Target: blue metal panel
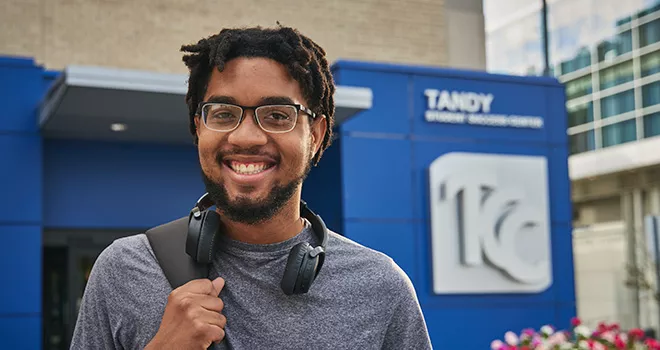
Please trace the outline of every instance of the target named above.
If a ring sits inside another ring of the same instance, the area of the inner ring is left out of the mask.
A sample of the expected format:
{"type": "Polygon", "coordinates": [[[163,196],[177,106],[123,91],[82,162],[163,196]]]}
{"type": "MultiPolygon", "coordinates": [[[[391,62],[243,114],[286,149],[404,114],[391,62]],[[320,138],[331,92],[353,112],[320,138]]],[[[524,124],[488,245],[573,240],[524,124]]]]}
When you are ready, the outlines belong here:
{"type": "MultiPolygon", "coordinates": [[[[341,79],[346,79],[343,73],[347,72],[366,71],[383,74],[398,74],[428,76],[436,76],[450,78],[472,79],[486,82],[490,81],[494,81],[524,85],[539,85],[553,87],[562,86],[555,77],[533,76],[523,76],[494,74],[478,71],[428,66],[412,65],[406,65],[391,63],[380,63],[351,60],[338,60],[333,65],[333,69],[341,79]]],[[[346,80],[341,80],[340,83],[344,85],[346,80]]]]}
{"type": "Polygon", "coordinates": [[[393,259],[403,270],[417,287],[416,280],[417,272],[416,249],[414,224],[382,221],[368,222],[351,220],[346,222],[346,236],[350,239],[370,248],[374,249],[387,255],[393,259]]]}
{"type": "Polygon", "coordinates": [[[409,220],[413,218],[413,213],[410,205],[411,197],[411,144],[409,140],[382,138],[352,137],[342,136],[342,175],[344,183],[344,211],[346,219],[357,218],[383,219],[394,220],[409,220]]]}
{"type": "Polygon", "coordinates": [[[371,89],[373,94],[372,108],[366,111],[360,112],[358,116],[352,118],[342,125],[342,131],[378,133],[384,133],[407,134],[410,130],[410,125],[407,99],[409,95],[409,79],[407,75],[394,73],[390,74],[368,71],[341,71],[341,79],[340,84],[344,86],[352,86],[367,87],[371,89]]]}
{"type": "Polygon", "coordinates": [[[188,215],[191,207],[204,191],[196,148],[156,145],[120,144],[74,141],[49,140],[45,142],[44,153],[45,192],[44,197],[44,226],[70,228],[138,228],[149,227],[188,215]]]}
{"type": "MultiPolygon", "coordinates": [[[[343,131],[343,173],[347,233],[348,237],[395,257],[414,282],[436,348],[488,349],[491,340],[502,337],[505,331],[551,324],[566,328],[569,318],[575,315],[575,299],[571,231],[570,183],[568,175],[565,98],[563,88],[555,79],[539,77],[513,77],[447,69],[342,61],[335,65],[336,76],[341,77],[339,83],[384,88],[390,91],[387,108],[378,109],[377,115],[389,125],[396,125],[391,119],[400,118],[402,128],[393,136],[376,124],[371,114],[358,115],[343,131]],[[493,154],[534,155],[546,157],[548,164],[548,186],[553,284],[544,292],[525,294],[434,295],[432,288],[431,240],[428,195],[428,167],[438,156],[455,151],[493,154]],[[429,100],[423,95],[426,88],[494,94],[490,113],[543,117],[543,128],[488,127],[475,125],[430,124],[423,118],[429,100]],[[413,235],[396,235],[393,228],[413,226],[413,235]],[[408,75],[408,95],[405,100],[400,89],[408,75]],[[389,86],[399,93],[393,94],[389,86]],[[351,129],[352,124],[360,127],[351,129]]],[[[374,89],[374,100],[381,92],[374,89]]]]}
{"type": "Polygon", "coordinates": [[[426,308],[423,310],[431,338],[433,347],[437,349],[468,349],[473,350],[490,349],[491,340],[499,339],[503,340],[504,333],[509,330],[518,332],[526,328],[533,328],[537,329],[546,324],[551,324],[555,321],[556,311],[553,306],[541,305],[533,307],[527,306],[516,306],[504,307],[496,305],[466,305],[460,305],[439,309],[430,309],[426,308]]]}
{"type": "Polygon", "coordinates": [[[15,58],[1,57],[0,62],[0,93],[3,103],[0,107],[0,131],[37,132],[37,123],[36,114],[38,103],[42,96],[44,89],[41,78],[42,73],[42,69],[34,64],[32,59],[15,58]]]}
{"type": "MultiPolygon", "coordinates": [[[[572,225],[569,223],[558,224],[553,222],[552,233],[552,238],[553,277],[554,283],[552,289],[554,292],[554,300],[558,305],[563,304],[575,304],[575,275],[574,270],[572,225]]],[[[571,317],[576,315],[574,311],[571,317]]]]}
{"type": "MultiPolygon", "coordinates": [[[[0,300],[0,314],[31,314],[38,315],[41,311],[41,282],[42,278],[41,227],[36,225],[31,226],[23,225],[18,226],[2,225],[0,229],[0,282],[3,290],[0,300]]],[[[5,340],[0,336],[0,345],[5,340]]]]}
{"type": "Polygon", "coordinates": [[[566,131],[568,128],[568,118],[566,106],[566,98],[564,85],[546,89],[547,103],[548,126],[550,131],[550,143],[554,146],[558,146],[563,147],[568,145],[568,136],[566,131]]]}
{"type": "Polygon", "coordinates": [[[41,200],[42,196],[41,149],[41,138],[36,134],[32,135],[15,133],[8,133],[0,136],[0,223],[17,223],[40,224],[42,216],[41,200]]]}
{"type": "Polygon", "coordinates": [[[555,223],[572,224],[572,217],[571,188],[570,190],[571,183],[568,178],[569,171],[568,162],[568,147],[565,145],[561,147],[553,147],[549,149],[549,187],[551,192],[550,207],[552,221],[555,223]]]}
{"type": "Polygon", "coordinates": [[[5,349],[22,349],[26,350],[41,349],[42,336],[41,333],[41,317],[38,315],[0,315],[0,348],[5,349]]]}
{"type": "Polygon", "coordinates": [[[342,187],[341,176],[341,139],[337,139],[333,143],[324,153],[317,167],[313,167],[307,178],[304,182],[302,190],[302,199],[306,201],[308,205],[316,214],[320,215],[329,229],[343,235],[342,187]]]}

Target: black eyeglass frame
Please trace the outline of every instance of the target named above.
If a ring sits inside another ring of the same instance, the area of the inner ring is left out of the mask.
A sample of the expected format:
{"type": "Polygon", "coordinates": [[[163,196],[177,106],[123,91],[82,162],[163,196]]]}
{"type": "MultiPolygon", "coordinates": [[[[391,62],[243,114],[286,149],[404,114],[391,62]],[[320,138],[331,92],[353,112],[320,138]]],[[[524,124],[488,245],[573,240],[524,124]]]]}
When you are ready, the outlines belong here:
{"type": "Polygon", "coordinates": [[[268,104],[253,106],[245,106],[231,103],[219,102],[210,102],[199,102],[196,115],[197,114],[202,120],[205,126],[211,130],[219,132],[230,132],[235,130],[240,126],[244,119],[246,110],[251,110],[253,111],[252,115],[255,122],[264,132],[273,133],[286,133],[292,131],[296,126],[299,115],[301,111],[312,117],[312,119],[316,120],[317,116],[311,109],[301,104],[286,103],[268,104]],[[266,130],[261,124],[257,116],[256,110],[259,108],[268,107],[273,107],[276,106],[283,106],[294,107],[296,110],[296,116],[291,128],[284,131],[276,131],[266,130]],[[205,116],[203,112],[206,105],[225,105],[240,108],[241,114],[237,123],[232,129],[220,131],[212,128],[207,125],[205,116]]]}

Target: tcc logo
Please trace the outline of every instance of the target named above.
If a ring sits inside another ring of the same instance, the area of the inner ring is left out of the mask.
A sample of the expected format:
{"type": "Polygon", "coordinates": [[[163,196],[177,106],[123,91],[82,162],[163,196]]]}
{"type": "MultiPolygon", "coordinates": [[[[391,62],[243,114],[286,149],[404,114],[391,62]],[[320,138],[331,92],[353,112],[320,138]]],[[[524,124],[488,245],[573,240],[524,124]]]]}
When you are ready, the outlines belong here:
{"type": "Polygon", "coordinates": [[[552,284],[552,276],[548,206],[547,163],[545,157],[459,153],[450,153],[437,158],[429,168],[431,211],[434,291],[439,294],[474,293],[530,293],[543,291],[552,284]]]}

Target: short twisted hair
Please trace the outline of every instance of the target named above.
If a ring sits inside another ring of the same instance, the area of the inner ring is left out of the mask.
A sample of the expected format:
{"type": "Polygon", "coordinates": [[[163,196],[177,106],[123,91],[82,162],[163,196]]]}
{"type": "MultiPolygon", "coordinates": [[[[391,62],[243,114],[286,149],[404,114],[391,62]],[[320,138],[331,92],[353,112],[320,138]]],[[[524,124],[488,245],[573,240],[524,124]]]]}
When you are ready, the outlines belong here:
{"type": "Polygon", "coordinates": [[[335,110],[334,101],[335,86],[324,51],[319,45],[295,29],[278,25],[275,29],[265,29],[260,27],[246,28],[224,29],[219,33],[201,40],[195,44],[182,46],[181,51],[187,53],[182,58],[190,72],[188,91],[185,98],[189,111],[190,131],[197,145],[196,127],[194,121],[198,106],[204,97],[213,68],[222,71],[229,60],[239,57],[262,57],[272,59],[286,66],[290,75],[299,83],[309,108],[319,116],[324,115],[327,121],[327,130],[323,138],[319,152],[314,156],[313,163],[317,164],[323,152],[331,144],[335,110]]]}

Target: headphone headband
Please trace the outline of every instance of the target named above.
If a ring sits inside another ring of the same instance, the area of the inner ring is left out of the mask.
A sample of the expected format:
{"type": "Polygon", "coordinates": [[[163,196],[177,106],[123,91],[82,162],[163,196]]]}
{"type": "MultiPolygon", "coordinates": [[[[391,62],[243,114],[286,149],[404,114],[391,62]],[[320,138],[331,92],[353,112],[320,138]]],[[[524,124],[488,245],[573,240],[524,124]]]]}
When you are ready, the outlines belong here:
{"type": "MultiPolygon", "coordinates": [[[[306,242],[299,243],[290,251],[285,270],[281,283],[282,290],[286,295],[306,293],[312,283],[320,271],[325,259],[325,250],[328,239],[328,230],[321,217],[310,210],[305,202],[300,200],[300,215],[310,223],[313,232],[320,242],[318,246],[313,246],[306,242]]],[[[221,222],[220,215],[215,211],[208,210],[215,205],[207,192],[199,198],[189,215],[188,234],[186,242],[186,253],[197,263],[209,266],[212,260],[212,256],[215,249],[215,235],[220,233],[221,222]]]]}

